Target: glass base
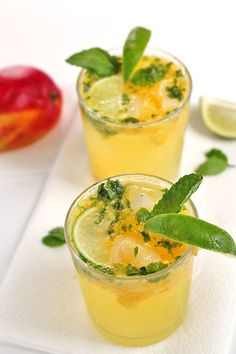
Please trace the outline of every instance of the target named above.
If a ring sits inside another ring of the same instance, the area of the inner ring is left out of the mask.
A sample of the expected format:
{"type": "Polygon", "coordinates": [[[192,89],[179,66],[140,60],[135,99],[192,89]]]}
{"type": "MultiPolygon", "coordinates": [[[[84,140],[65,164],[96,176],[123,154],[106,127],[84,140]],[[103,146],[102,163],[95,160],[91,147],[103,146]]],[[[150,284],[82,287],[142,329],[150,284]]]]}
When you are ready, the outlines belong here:
{"type": "Polygon", "coordinates": [[[144,346],[160,342],[161,341],[173,334],[182,323],[183,321],[183,317],[182,317],[171,327],[153,336],[147,337],[131,338],[115,335],[114,334],[107,331],[100,327],[95,324],[96,327],[99,332],[108,339],[114,343],[126,346],[144,346]]]}

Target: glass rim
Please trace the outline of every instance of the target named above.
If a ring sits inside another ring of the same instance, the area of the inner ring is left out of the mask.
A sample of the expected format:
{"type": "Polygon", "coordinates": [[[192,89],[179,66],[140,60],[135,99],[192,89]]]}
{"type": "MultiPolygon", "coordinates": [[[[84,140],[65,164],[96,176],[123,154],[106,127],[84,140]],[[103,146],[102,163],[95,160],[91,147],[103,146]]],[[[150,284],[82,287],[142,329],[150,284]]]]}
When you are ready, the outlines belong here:
{"type": "MultiPolygon", "coordinates": [[[[186,258],[192,252],[193,246],[189,245],[188,249],[171,265],[159,271],[149,274],[144,275],[122,276],[118,276],[113,274],[105,273],[97,269],[83,261],[73,247],[71,241],[69,230],[69,219],[73,210],[73,208],[77,205],[77,201],[81,199],[82,196],[91,190],[110,179],[118,179],[121,177],[144,177],[155,179],[173,186],[173,183],[161,177],[153,175],[148,174],[136,173],[127,173],[113,176],[94,183],[81,192],[74,200],[71,205],[67,213],[64,225],[65,235],[66,242],[69,249],[72,254],[81,267],[93,272],[99,276],[108,279],[115,279],[121,281],[121,282],[126,281],[128,282],[134,280],[143,279],[147,280],[158,277],[159,278],[169,272],[177,268],[186,258]]],[[[189,204],[194,215],[197,219],[199,217],[197,210],[194,204],[190,198],[186,204],[189,204]]]]}
{"type": "MultiPolygon", "coordinates": [[[[119,121],[116,121],[111,118],[102,115],[97,112],[87,105],[82,96],[80,92],[80,87],[82,79],[85,69],[82,69],[79,74],[77,80],[76,87],[79,100],[82,106],[88,113],[93,115],[93,118],[103,122],[108,123],[115,126],[125,128],[134,128],[148,126],[155,126],[173,118],[181,112],[189,102],[191,97],[192,91],[192,79],[189,71],[183,62],[169,52],[162,50],[158,48],[151,47],[147,47],[147,50],[159,52],[160,53],[171,58],[178,63],[181,69],[184,69],[187,78],[189,82],[189,88],[188,95],[182,103],[176,110],[171,112],[167,114],[162,118],[158,120],[154,120],[149,122],[143,122],[127,123],[125,124],[119,121]]],[[[113,49],[109,51],[116,51],[113,49]]]]}

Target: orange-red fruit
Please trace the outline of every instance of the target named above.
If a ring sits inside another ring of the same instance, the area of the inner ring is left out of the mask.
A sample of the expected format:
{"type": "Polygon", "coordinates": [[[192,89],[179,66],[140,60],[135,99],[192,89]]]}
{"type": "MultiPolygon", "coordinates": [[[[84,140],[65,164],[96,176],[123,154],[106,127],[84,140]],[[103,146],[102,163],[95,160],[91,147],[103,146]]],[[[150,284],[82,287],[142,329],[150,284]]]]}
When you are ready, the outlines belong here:
{"type": "Polygon", "coordinates": [[[32,67],[22,66],[12,66],[0,70],[0,151],[15,149],[32,143],[40,138],[53,128],[59,119],[61,111],[62,101],[62,95],[60,90],[49,76],[40,70],[32,67]]]}

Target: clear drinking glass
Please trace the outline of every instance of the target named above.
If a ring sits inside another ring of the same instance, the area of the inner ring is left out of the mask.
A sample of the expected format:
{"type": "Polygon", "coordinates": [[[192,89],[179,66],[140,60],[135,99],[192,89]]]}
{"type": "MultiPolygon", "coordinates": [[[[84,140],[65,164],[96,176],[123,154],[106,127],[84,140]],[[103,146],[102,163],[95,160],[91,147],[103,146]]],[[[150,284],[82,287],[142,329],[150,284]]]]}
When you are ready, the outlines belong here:
{"type": "MultiPolygon", "coordinates": [[[[186,310],[191,282],[192,275],[193,253],[192,247],[189,247],[183,255],[174,263],[168,267],[155,273],[149,275],[127,276],[121,277],[104,273],[90,266],[81,259],[78,254],[73,243],[72,236],[73,228],[78,216],[78,209],[81,202],[93,194],[97,189],[100,182],[88,188],[76,198],[69,210],[66,219],[65,226],[66,240],[76,269],[78,274],[81,287],[89,313],[95,325],[100,332],[112,341],[125,345],[132,346],[139,346],[157,342],[165,338],[174,332],[183,321],[186,310]]],[[[127,182],[137,183],[147,182],[155,188],[170,188],[171,183],[158,177],[144,175],[134,174],[114,177],[122,183],[127,182]]],[[[196,209],[193,203],[190,201],[186,203],[186,207],[190,215],[198,217],[196,209]]]]}
{"type": "Polygon", "coordinates": [[[170,180],[174,180],[177,175],[180,163],[184,138],[184,134],[188,119],[192,84],[191,77],[187,69],[182,62],[173,56],[163,51],[155,49],[147,51],[147,55],[152,55],[157,57],[164,58],[171,62],[176,63],[184,75],[188,83],[188,92],[180,107],[166,115],[162,119],[151,122],[145,122],[129,123],[125,124],[100,115],[86,104],[81,95],[81,88],[84,71],[80,73],[77,84],[77,90],[83,123],[92,170],[96,180],[101,180],[110,176],[125,173],[143,173],[157,175],[170,180]]]}

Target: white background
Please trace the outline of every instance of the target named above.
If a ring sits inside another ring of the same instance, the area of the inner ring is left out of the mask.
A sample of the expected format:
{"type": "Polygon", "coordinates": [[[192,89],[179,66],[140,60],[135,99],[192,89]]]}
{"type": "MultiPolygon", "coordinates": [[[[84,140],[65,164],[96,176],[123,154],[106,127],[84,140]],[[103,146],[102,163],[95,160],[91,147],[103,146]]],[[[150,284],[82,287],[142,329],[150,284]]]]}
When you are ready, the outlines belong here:
{"type": "MultiPolygon", "coordinates": [[[[94,46],[99,46],[105,49],[121,46],[129,30],[136,25],[145,26],[152,30],[151,46],[161,48],[174,54],[184,62],[192,74],[194,86],[193,99],[196,103],[200,95],[209,95],[236,101],[236,48],[235,44],[236,26],[234,1],[219,1],[147,0],[143,1],[135,0],[88,0],[84,1],[78,0],[0,0],[0,68],[12,64],[26,64],[39,67],[49,73],[61,86],[68,85],[72,88],[75,82],[78,69],[68,66],[64,61],[66,57],[77,51],[94,46]]],[[[21,236],[50,168],[56,148],[41,165],[38,161],[29,161],[30,167],[24,170],[17,165],[18,152],[0,154],[0,218],[1,222],[0,277],[1,282],[13,255],[21,236]],[[6,159],[17,162],[15,168],[8,169],[6,159]]],[[[0,354],[20,354],[34,352],[0,345],[0,354]]],[[[49,144],[50,140],[45,139],[45,144],[49,144]]],[[[54,145],[58,147],[58,140],[54,145]]]]}

